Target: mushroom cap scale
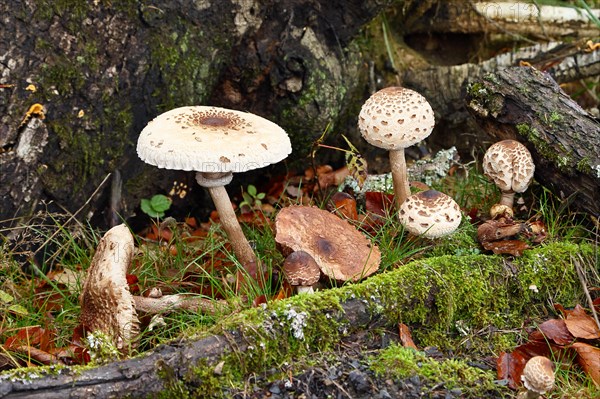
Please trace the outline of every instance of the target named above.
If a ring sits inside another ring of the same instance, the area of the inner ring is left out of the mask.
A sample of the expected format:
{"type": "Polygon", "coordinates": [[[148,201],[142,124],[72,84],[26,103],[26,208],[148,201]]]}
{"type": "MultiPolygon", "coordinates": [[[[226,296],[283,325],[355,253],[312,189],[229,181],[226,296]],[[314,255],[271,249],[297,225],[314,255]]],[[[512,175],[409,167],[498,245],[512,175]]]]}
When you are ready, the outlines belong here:
{"type": "Polygon", "coordinates": [[[554,364],[550,359],[544,356],[535,356],[528,360],[523,370],[521,377],[524,386],[529,390],[540,394],[544,394],[553,389],[555,380],[554,369],[554,364]]]}
{"type": "Polygon", "coordinates": [[[372,243],[352,225],[335,215],[316,207],[294,205],[286,207],[279,211],[275,221],[276,234],[275,238],[276,242],[287,250],[296,251],[305,251],[315,260],[322,273],[332,279],[340,281],[357,281],[374,273],[378,270],[381,256],[378,247],[372,243]]]}
{"type": "Polygon", "coordinates": [[[400,223],[411,233],[415,235],[421,235],[427,238],[437,238],[454,232],[458,227],[462,219],[462,214],[459,206],[452,198],[445,194],[434,190],[426,190],[409,196],[399,209],[399,215],[400,223]]]}
{"type": "Polygon", "coordinates": [[[144,162],[161,168],[212,173],[243,172],[276,163],[287,157],[291,152],[291,144],[287,133],[275,123],[254,114],[221,108],[205,106],[186,106],[171,110],[160,115],[151,121],[142,131],[138,139],[137,148],[138,155],[144,162]]]}
{"type": "Polygon", "coordinates": [[[435,118],[432,108],[423,95],[410,89],[395,86],[382,89],[373,94],[363,105],[359,114],[358,127],[364,139],[372,145],[389,150],[399,150],[415,144],[429,136],[435,126],[435,118]]]}
{"type": "Polygon", "coordinates": [[[127,352],[130,346],[134,346],[136,338],[139,332],[139,324],[132,296],[126,278],[126,273],[134,253],[134,239],[126,225],[122,224],[111,228],[102,238],[99,243],[87,273],[80,298],[81,308],[80,321],[86,331],[94,332],[99,330],[111,337],[117,348],[123,352],[127,352]]]}
{"type": "Polygon", "coordinates": [[[534,175],[535,167],[531,154],[525,146],[516,140],[504,140],[491,145],[483,156],[483,168],[484,174],[490,178],[500,189],[501,191],[522,193],[527,189],[534,175]]]}

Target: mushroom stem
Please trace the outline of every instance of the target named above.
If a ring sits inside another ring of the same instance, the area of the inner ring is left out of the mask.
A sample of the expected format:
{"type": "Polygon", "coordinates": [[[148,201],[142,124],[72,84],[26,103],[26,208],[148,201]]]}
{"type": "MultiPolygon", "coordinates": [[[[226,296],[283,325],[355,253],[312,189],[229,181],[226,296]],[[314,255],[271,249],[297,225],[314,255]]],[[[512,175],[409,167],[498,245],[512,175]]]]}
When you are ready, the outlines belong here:
{"type": "Polygon", "coordinates": [[[207,187],[212,198],[220,219],[222,225],[231,243],[233,251],[240,262],[245,268],[250,264],[257,261],[256,255],[245,236],[235,214],[226,190],[224,186],[207,187]]]}
{"type": "Polygon", "coordinates": [[[399,209],[401,204],[407,199],[410,194],[410,188],[407,174],[407,170],[405,158],[404,149],[400,149],[398,150],[390,150],[389,154],[393,184],[395,197],[396,209],[399,209]]]}
{"type": "Polygon", "coordinates": [[[212,301],[205,298],[193,297],[176,294],[172,295],[167,295],[156,298],[137,296],[133,296],[136,310],[143,313],[155,314],[170,310],[177,310],[181,309],[193,311],[200,311],[209,314],[216,314],[218,310],[222,306],[215,306],[215,302],[212,301]]]}
{"type": "Polygon", "coordinates": [[[305,293],[308,294],[313,294],[314,292],[314,291],[313,287],[309,285],[310,286],[297,286],[296,289],[297,294],[305,293]]]}
{"type": "Polygon", "coordinates": [[[514,200],[515,192],[511,190],[512,191],[502,191],[502,195],[499,204],[507,206],[512,210],[514,202],[514,200]]]}

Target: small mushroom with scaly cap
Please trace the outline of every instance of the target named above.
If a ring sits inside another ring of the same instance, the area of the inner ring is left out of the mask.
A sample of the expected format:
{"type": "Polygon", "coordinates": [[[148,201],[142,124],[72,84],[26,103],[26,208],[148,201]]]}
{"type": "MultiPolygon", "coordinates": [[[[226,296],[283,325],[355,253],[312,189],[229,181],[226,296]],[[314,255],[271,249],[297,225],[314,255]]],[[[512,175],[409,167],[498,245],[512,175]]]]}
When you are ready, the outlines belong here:
{"type": "Polygon", "coordinates": [[[522,392],[518,397],[522,399],[536,399],[547,392],[553,389],[555,380],[554,369],[554,363],[548,358],[544,356],[535,356],[528,360],[523,370],[521,377],[524,386],[527,390],[526,392],[522,392]]]}
{"type": "Polygon", "coordinates": [[[427,190],[412,195],[400,206],[399,215],[400,222],[410,233],[428,238],[436,238],[451,234],[458,228],[462,219],[462,214],[459,206],[452,198],[445,194],[434,190],[427,190]]]}
{"type": "Polygon", "coordinates": [[[359,114],[358,127],[365,140],[374,146],[389,150],[391,169],[397,210],[410,194],[404,149],[421,141],[430,135],[435,125],[434,113],[430,105],[424,97],[415,91],[401,87],[388,87],[374,93],[363,105],[359,114]]]}
{"type": "MultiPolygon", "coordinates": [[[[522,193],[528,188],[534,175],[535,167],[531,154],[524,145],[514,140],[504,140],[491,145],[483,156],[483,170],[485,175],[493,181],[496,186],[501,190],[502,194],[500,205],[510,208],[509,217],[512,210],[515,193],[522,193]]],[[[493,218],[497,212],[506,212],[506,207],[502,211],[494,211],[493,218]]]]}
{"type": "Polygon", "coordinates": [[[287,280],[291,286],[296,288],[296,293],[313,293],[314,291],[312,286],[319,281],[321,271],[318,265],[312,256],[306,252],[301,250],[299,251],[295,251],[286,257],[283,266],[283,272],[287,280]]]}
{"type": "Polygon", "coordinates": [[[137,145],[138,156],[145,162],[160,168],[190,171],[195,171],[197,183],[208,189],[219,215],[221,223],[228,236],[235,254],[240,262],[247,268],[252,264],[256,264],[256,257],[238,222],[225,187],[231,181],[233,172],[243,172],[276,163],[287,157],[291,151],[291,144],[288,136],[284,130],[276,124],[254,114],[221,108],[202,106],[188,106],[171,110],[158,116],[145,127],[139,137],[137,145]]]}

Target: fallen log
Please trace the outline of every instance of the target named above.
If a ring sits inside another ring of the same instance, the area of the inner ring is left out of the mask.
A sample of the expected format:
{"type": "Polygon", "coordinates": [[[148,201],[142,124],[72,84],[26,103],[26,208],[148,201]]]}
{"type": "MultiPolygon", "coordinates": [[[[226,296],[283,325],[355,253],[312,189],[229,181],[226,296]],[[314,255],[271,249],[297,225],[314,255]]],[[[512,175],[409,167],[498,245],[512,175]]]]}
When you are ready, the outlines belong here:
{"type": "Polygon", "coordinates": [[[511,139],[517,140],[525,144],[533,156],[536,166],[535,179],[562,198],[569,198],[577,209],[595,216],[600,215],[600,121],[585,111],[561,89],[554,79],[547,74],[531,67],[511,67],[472,79],[466,85],[466,102],[467,108],[487,134],[498,140],[511,139]]]}
{"type": "MultiPolygon", "coordinates": [[[[547,297],[569,306],[573,305],[581,295],[581,287],[571,257],[579,256],[592,262],[594,248],[590,245],[554,243],[529,251],[510,262],[499,256],[476,255],[460,256],[441,256],[412,262],[386,273],[371,277],[362,283],[270,303],[265,307],[254,308],[228,317],[196,339],[181,340],[160,346],[141,356],[90,368],[55,366],[17,370],[0,374],[0,398],[26,398],[36,399],[141,397],[172,396],[233,397],[232,391],[244,389],[244,378],[295,363],[297,359],[339,348],[355,333],[387,327],[396,328],[399,321],[411,327],[417,344],[423,347],[436,343],[440,346],[440,334],[447,338],[448,350],[465,338],[456,334],[455,325],[459,320],[462,328],[490,331],[482,339],[489,345],[493,335],[512,328],[522,328],[523,318],[532,319],[547,310],[547,297]],[[530,294],[531,276],[542,282],[536,295],[530,294]],[[545,268],[539,268],[540,259],[544,259],[545,268]]],[[[475,242],[465,243],[466,251],[477,246],[475,242]]],[[[453,253],[455,247],[448,247],[446,253],[453,253]]],[[[440,245],[436,250],[443,254],[443,249],[440,245]]]]}

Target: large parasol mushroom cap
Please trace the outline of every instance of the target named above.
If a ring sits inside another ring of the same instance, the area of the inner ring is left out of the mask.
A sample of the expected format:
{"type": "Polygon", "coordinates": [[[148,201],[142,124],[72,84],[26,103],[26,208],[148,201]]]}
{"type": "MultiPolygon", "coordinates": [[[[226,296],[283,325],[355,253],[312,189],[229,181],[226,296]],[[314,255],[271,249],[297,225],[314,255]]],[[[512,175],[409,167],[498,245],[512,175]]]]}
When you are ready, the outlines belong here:
{"type": "Polygon", "coordinates": [[[255,114],[215,107],[203,106],[185,106],[168,111],[155,118],[142,130],[137,143],[137,155],[145,162],[160,168],[208,173],[219,173],[242,172],[264,167],[281,161],[291,153],[291,144],[287,133],[276,124],[255,114]]]}
{"type": "Polygon", "coordinates": [[[342,281],[357,281],[374,273],[378,270],[381,256],[379,249],[349,223],[330,213],[316,207],[300,206],[289,206],[281,210],[278,214],[275,221],[276,236],[274,240],[288,251],[303,251],[309,254],[316,262],[322,273],[335,280],[342,281]]]}
{"type": "Polygon", "coordinates": [[[122,224],[111,228],[102,238],[99,243],[89,268],[80,298],[81,308],[80,320],[85,330],[90,332],[101,331],[113,340],[116,347],[123,353],[127,353],[131,347],[135,347],[135,341],[139,331],[139,323],[136,312],[133,297],[130,292],[126,277],[126,273],[134,253],[134,239],[126,225],[122,224]]]}

